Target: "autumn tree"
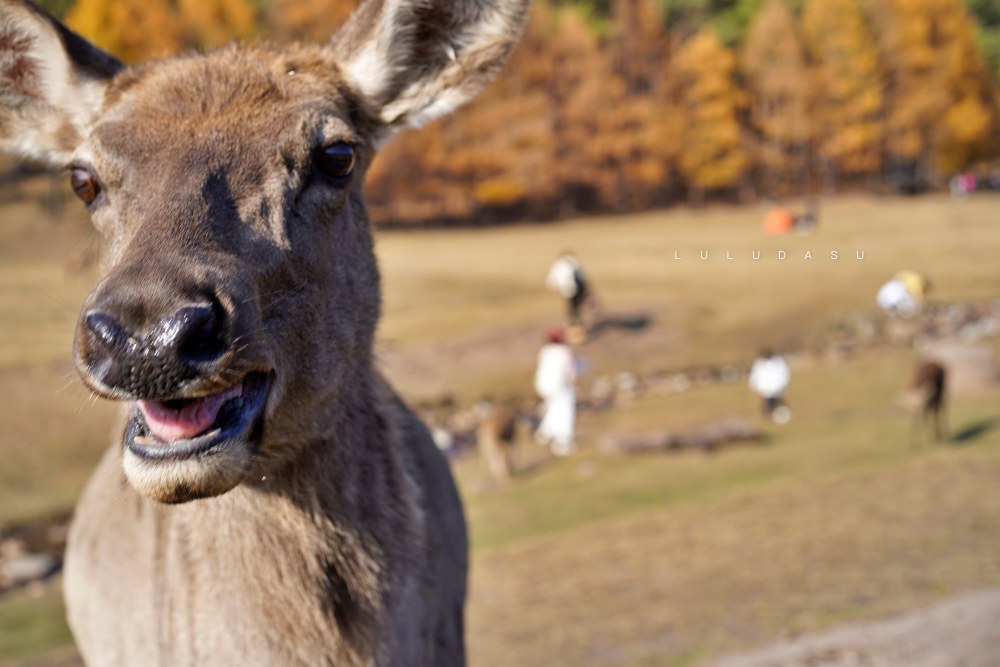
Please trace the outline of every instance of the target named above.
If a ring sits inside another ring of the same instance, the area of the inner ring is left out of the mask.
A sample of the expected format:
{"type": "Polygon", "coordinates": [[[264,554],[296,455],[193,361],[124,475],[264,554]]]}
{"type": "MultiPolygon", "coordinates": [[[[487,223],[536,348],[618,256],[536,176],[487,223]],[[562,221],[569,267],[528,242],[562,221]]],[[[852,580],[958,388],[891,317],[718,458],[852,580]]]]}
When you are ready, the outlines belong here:
{"type": "Polygon", "coordinates": [[[818,91],[813,112],[815,138],[829,185],[834,184],[838,175],[858,176],[879,172],[881,166],[882,116],[884,110],[883,77],[874,37],[856,0],[806,0],[803,9],[802,30],[818,91]]]}
{"type": "Polygon", "coordinates": [[[118,0],[111,2],[104,0],[78,0],[66,16],[67,25],[101,47],[127,62],[134,62],[175,52],[182,46],[180,21],[168,0],[118,0]]]}
{"type": "Polygon", "coordinates": [[[926,175],[935,169],[950,172],[966,167],[977,159],[986,157],[997,147],[992,141],[995,134],[998,114],[987,65],[976,44],[974,26],[961,0],[883,0],[872,7],[879,29],[879,41],[888,73],[888,100],[886,148],[893,161],[918,165],[926,175]]]}
{"type": "Polygon", "coordinates": [[[964,0],[979,27],[977,40],[980,48],[989,65],[994,77],[1000,77],[1000,4],[994,0],[964,0]]]}
{"type": "Polygon", "coordinates": [[[809,139],[812,131],[809,114],[812,86],[806,66],[804,51],[791,11],[784,0],[769,0],[753,19],[741,50],[739,60],[749,99],[749,149],[758,180],[769,195],[786,196],[805,189],[808,166],[809,139]]]}
{"type": "Polygon", "coordinates": [[[680,118],[663,112],[669,92],[666,70],[673,42],[665,24],[665,17],[654,0],[614,0],[610,35],[606,48],[613,70],[611,83],[619,87],[620,103],[604,111],[609,115],[608,131],[613,133],[610,139],[616,142],[617,206],[632,209],[668,201],[672,192],[681,131],[680,118]]]}
{"type": "Polygon", "coordinates": [[[739,185],[749,163],[747,154],[743,147],[741,127],[737,115],[743,98],[734,81],[735,58],[731,51],[724,48],[713,28],[705,27],[685,43],[670,62],[674,85],[678,91],[677,113],[682,120],[682,139],[679,158],[679,168],[686,180],[695,201],[699,201],[706,191],[733,188],[739,185]]]}
{"type": "Polygon", "coordinates": [[[492,209],[510,207],[520,202],[553,201],[559,197],[560,183],[555,167],[555,109],[548,89],[553,75],[551,59],[547,58],[553,20],[551,10],[540,4],[534,8],[531,22],[502,75],[448,128],[450,152],[464,173],[470,176],[469,190],[474,194],[477,206],[492,209]]]}
{"type": "Polygon", "coordinates": [[[558,193],[558,177],[553,166],[555,114],[551,106],[552,60],[546,54],[555,18],[545,5],[535,5],[532,18],[522,39],[500,77],[471,104],[452,116],[432,124],[418,133],[403,133],[380,153],[370,171],[366,193],[374,219],[402,221],[470,216],[478,209],[501,209],[525,202],[556,200],[558,193]]]}
{"type": "Polygon", "coordinates": [[[256,12],[248,0],[178,0],[178,7],[187,43],[192,47],[203,49],[219,46],[232,40],[249,38],[256,30],[256,12]]]}
{"type": "Polygon", "coordinates": [[[610,37],[608,41],[609,56],[616,73],[624,78],[630,95],[652,93],[658,84],[670,49],[670,41],[663,14],[653,0],[615,0],[612,6],[610,37]]]}
{"type": "Polygon", "coordinates": [[[277,30],[284,36],[302,40],[323,41],[329,38],[358,5],[358,0],[271,0],[272,12],[272,20],[277,30]]]}
{"type": "Polygon", "coordinates": [[[36,0],[37,4],[42,7],[53,15],[60,18],[64,17],[73,4],[73,0],[36,0]]]}

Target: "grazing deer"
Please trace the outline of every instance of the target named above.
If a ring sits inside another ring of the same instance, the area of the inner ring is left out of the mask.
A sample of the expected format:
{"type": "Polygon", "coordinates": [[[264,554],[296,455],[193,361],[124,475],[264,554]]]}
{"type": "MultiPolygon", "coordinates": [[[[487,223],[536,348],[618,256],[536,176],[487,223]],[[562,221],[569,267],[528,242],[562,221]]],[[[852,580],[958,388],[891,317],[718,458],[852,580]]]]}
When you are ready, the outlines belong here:
{"type": "Polygon", "coordinates": [[[325,46],[235,46],[128,67],[95,48],[27,0],[0,0],[0,148],[69,168],[72,188],[87,207],[103,242],[104,275],[84,304],[75,337],[75,364],[88,388],[123,405],[117,436],[81,497],[71,529],[64,572],[69,621],[84,658],[90,665],[338,665],[447,666],[464,664],[463,616],[467,567],[466,526],[450,470],[421,423],[398,399],[374,367],[372,345],[380,308],[379,276],[360,186],[375,149],[395,130],[447,113],[482,89],[512,50],[526,19],[528,0],[378,0],[364,3],[325,46]]]}
{"type": "Polygon", "coordinates": [[[916,363],[912,379],[904,397],[905,404],[912,416],[911,427],[911,445],[919,444],[928,420],[933,421],[934,439],[939,442],[945,438],[944,415],[945,408],[946,370],[941,364],[933,361],[921,360],[916,363]]]}

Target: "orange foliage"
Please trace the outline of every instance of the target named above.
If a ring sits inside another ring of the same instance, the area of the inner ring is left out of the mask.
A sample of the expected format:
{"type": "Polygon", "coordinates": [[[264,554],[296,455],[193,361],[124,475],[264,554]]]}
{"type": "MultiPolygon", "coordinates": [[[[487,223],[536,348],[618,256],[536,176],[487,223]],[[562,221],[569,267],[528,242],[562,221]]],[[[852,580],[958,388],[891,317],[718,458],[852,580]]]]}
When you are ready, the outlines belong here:
{"type": "Polygon", "coordinates": [[[741,127],[736,116],[743,99],[733,80],[735,61],[733,54],[723,47],[714,29],[704,28],[686,43],[677,54],[672,66],[682,88],[682,104],[679,111],[683,116],[685,123],[679,166],[689,183],[699,190],[737,187],[749,163],[742,145],[741,127]]]}
{"type": "MultiPolygon", "coordinates": [[[[961,0],[764,0],[742,43],[730,50],[708,27],[684,41],[664,23],[660,0],[614,0],[599,33],[578,4],[537,0],[525,35],[499,80],[467,108],[416,133],[404,133],[385,148],[369,170],[367,190],[374,219],[405,222],[501,215],[564,216],[582,211],[632,209],[670,202],[680,196],[725,195],[751,187],[778,196],[802,194],[822,175],[828,188],[847,175],[856,183],[882,178],[883,163],[919,165],[925,174],[954,171],[1000,154],[1000,95],[975,41],[975,27],[961,0]],[[796,21],[788,5],[802,5],[801,20],[796,21]]],[[[260,34],[325,42],[358,3],[352,0],[77,0],[67,17],[70,25],[128,63],[186,48],[207,48],[260,34]]]]}
{"type": "Polygon", "coordinates": [[[66,17],[67,24],[73,29],[126,62],[135,62],[176,52],[181,48],[181,24],[168,0],[118,0],[112,3],[105,0],[78,0],[66,17]]]}
{"type": "Polygon", "coordinates": [[[201,48],[215,47],[234,39],[247,38],[254,33],[256,26],[255,12],[248,0],[179,0],[178,6],[182,22],[189,36],[188,41],[194,46],[201,48]]]}

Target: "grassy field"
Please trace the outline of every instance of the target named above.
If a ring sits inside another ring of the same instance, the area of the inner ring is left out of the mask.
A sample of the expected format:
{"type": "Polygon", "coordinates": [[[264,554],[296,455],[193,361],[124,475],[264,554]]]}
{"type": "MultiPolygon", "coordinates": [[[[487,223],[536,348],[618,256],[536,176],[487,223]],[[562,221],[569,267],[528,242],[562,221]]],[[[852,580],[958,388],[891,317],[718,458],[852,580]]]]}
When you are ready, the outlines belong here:
{"type": "MultiPolygon", "coordinates": [[[[719,384],[676,395],[649,395],[623,407],[580,418],[581,453],[569,460],[549,461],[531,444],[521,454],[533,466],[504,489],[487,486],[477,460],[462,460],[457,468],[471,526],[474,554],[468,630],[472,665],[687,665],[722,651],[794,633],[899,611],[963,590],[1000,585],[1000,498],[994,491],[1000,468],[999,394],[961,398],[951,411],[952,430],[970,436],[950,446],[909,449],[906,421],[895,402],[915,352],[896,349],[796,371],[790,399],[796,416],[761,444],[716,453],[613,459],[594,447],[604,433],[693,425],[726,415],[754,418],[757,406],[742,384],[719,384]]],[[[463,403],[485,393],[529,395],[531,370],[542,333],[562,316],[559,300],[542,287],[548,264],[563,248],[574,248],[592,274],[607,317],[649,317],[650,325],[639,332],[613,331],[581,347],[594,375],[617,370],[645,372],[724,363],[746,364],[760,346],[805,343],[848,312],[872,312],[874,292],[893,272],[907,267],[928,273],[942,302],[1000,297],[1000,271],[990,252],[1000,246],[999,197],[986,195],[959,202],[936,196],[913,199],[843,198],[824,205],[820,229],[811,236],[765,237],[759,230],[764,208],[719,208],[487,230],[379,234],[378,247],[387,297],[378,353],[387,373],[410,400],[431,400],[448,393],[463,403]]],[[[16,201],[0,214],[0,385],[5,395],[0,436],[0,524],[49,515],[70,506],[107,438],[112,408],[83,391],[68,361],[76,309],[94,279],[94,270],[70,270],[66,259],[90,243],[78,215],[25,224],[38,211],[16,201]]],[[[0,599],[0,665],[61,664],[70,650],[57,590],[0,599]]]]}
{"type": "MultiPolygon", "coordinates": [[[[589,450],[570,461],[560,461],[523,477],[508,489],[466,494],[475,550],[470,635],[476,665],[675,665],[776,638],[912,608],[959,591],[1000,584],[1000,501],[992,489],[1000,469],[999,393],[960,401],[952,412],[953,431],[981,434],[948,446],[911,449],[907,442],[908,423],[894,404],[900,378],[912,360],[908,352],[863,356],[843,365],[815,368],[796,374],[791,400],[796,414],[788,426],[770,429],[768,443],[706,455],[695,453],[616,459],[589,450]]],[[[749,415],[753,409],[742,386],[720,385],[677,396],[644,398],[626,408],[585,418],[580,426],[591,441],[601,433],[704,420],[723,414],[749,415]]],[[[479,470],[465,469],[463,480],[476,480],[479,470]]]]}
{"type": "Polygon", "coordinates": [[[679,210],[557,224],[480,230],[382,234],[378,243],[385,278],[386,316],[381,331],[382,355],[388,372],[410,399],[450,392],[525,392],[535,351],[547,327],[559,321],[563,305],[542,286],[548,266],[562,249],[573,249],[587,266],[606,314],[613,317],[645,315],[654,323],[643,335],[629,337],[622,344],[589,346],[583,350],[598,371],[640,368],[651,370],[703,364],[746,363],[762,345],[794,344],[826,329],[832,320],[851,312],[874,312],[874,296],[880,284],[904,267],[928,274],[936,285],[931,297],[945,302],[1000,297],[1000,277],[992,254],[1000,245],[1000,226],[995,223],[1000,196],[984,196],[958,202],[939,196],[910,199],[845,198],[825,203],[818,232],[808,236],[767,237],[760,230],[766,207],[714,208],[699,211],[679,210]]]}

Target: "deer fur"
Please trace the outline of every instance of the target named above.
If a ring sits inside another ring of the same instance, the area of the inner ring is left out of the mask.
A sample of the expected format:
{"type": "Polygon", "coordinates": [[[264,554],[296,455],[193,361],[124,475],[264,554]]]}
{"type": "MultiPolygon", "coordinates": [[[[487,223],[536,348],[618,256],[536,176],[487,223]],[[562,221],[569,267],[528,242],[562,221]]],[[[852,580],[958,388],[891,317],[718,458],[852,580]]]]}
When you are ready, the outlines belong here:
{"type": "Polygon", "coordinates": [[[916,363],[909,386],[904,396],[904,401],[911,415],[911,444],[917,444],[921,441],[928,422],[932,424],[934,440],[940,442],[947,436],[944,421],[947,371],[940,363],[929,360],[921,360],[916,363]]]}
{"type": "Polygon", "coordinates": [[[513,454],[516,444],[518,414],[512,405],[483,401],[475,407],[480,417],[476,430],[476,442],[480,457],[493,481],[500,484],[507,483],[514,472],[513,454]]]}
{"type": "Polygon", "coordinates": [[[126,67],[73,33],[27,0],[0,0],[0,149],[71,169],[74,189],[85,201],[102,240],[103,276],[83,306],[75,340],[75,363],[84,382],[97,395],[123,403],[115,437],[78,503],[66,553],[65,590],[69,622],[88,665],[447,666],[464,664],[463,616],[467,567],[467,540],[462,508],[448,467],[419,420],[403,405],[377,371],[371,348],[380,311],[379,276],[361,190],[374,151],[395,131],[449,112],[486,86],[514,46],[527,16],[527,0],[385,0],[364,3],[327,45],[229,47],[126,67]]]}

